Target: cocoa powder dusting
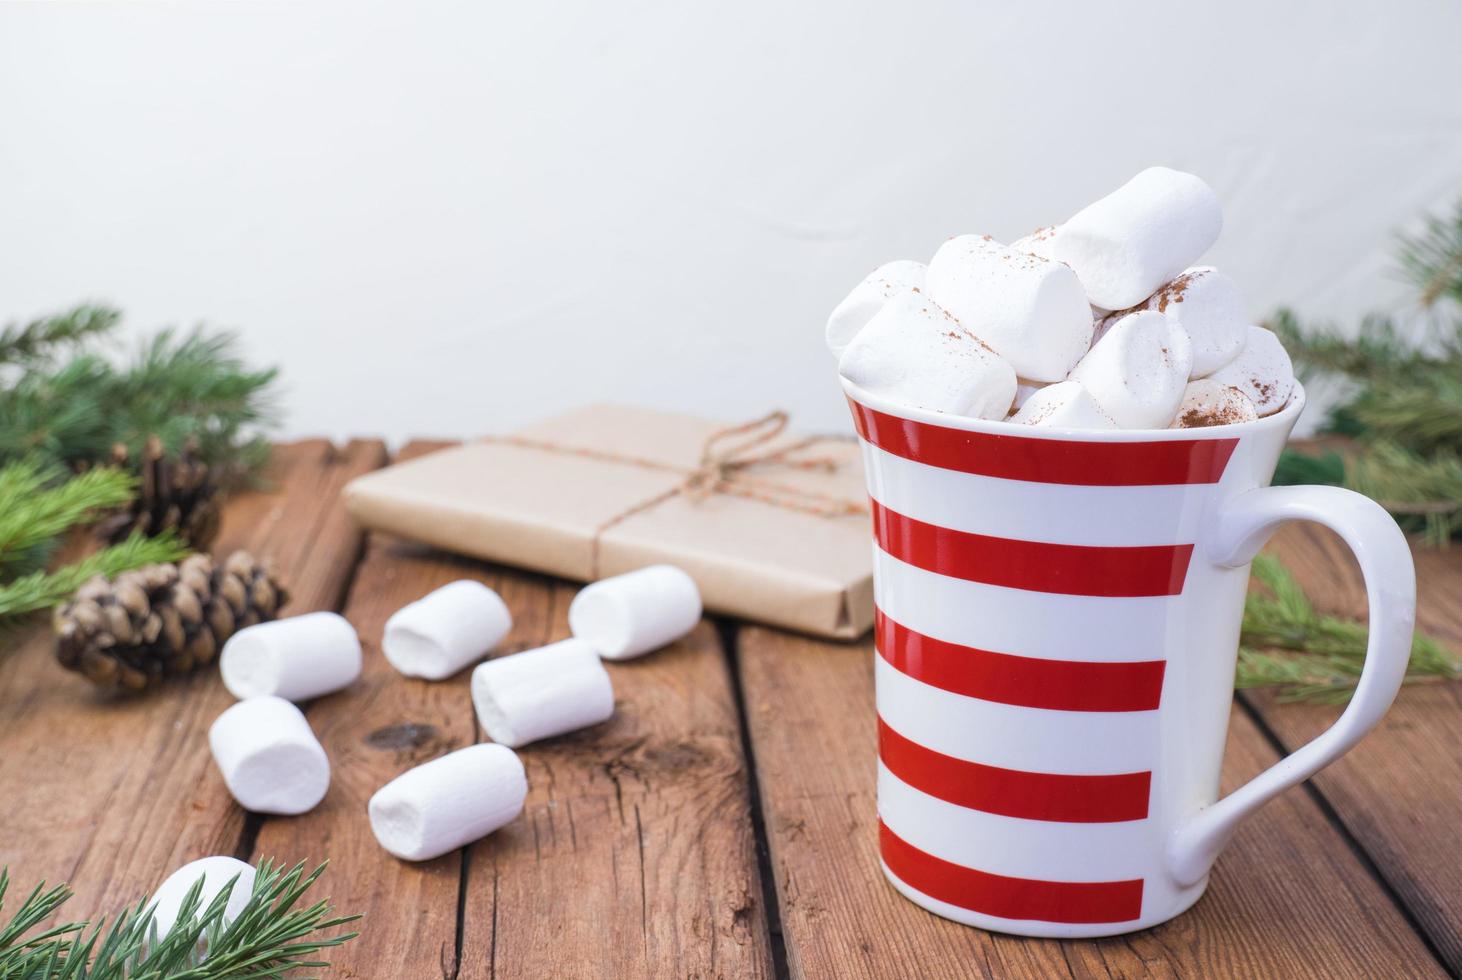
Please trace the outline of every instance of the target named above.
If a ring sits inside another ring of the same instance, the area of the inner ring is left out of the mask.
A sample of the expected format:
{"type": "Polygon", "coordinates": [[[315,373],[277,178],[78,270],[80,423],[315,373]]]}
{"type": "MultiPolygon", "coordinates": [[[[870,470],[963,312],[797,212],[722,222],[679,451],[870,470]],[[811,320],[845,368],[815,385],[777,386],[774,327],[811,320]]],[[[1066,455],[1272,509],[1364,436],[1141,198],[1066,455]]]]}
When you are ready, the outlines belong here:
{"type": "MultiPolygon", "coordinates": [[[[1248,421],[1250,417],[1243,410],[1241,402],[1226,401],[1216,406],[1195,407],[1179,414],[1177,421],[1180,428],[1197,428],[1223,425],[1248,421]]],[[[1229,385],[1229,390],[1242,398],[1242,393],[1229,385]]]]}
{"type": "Polygon", "coordinates": [[[1243,421],[1244,417],[1241,412],[1231,407],[1212,409],[1191,409],[1180,414],[1178,421],[1181,428],[1197,428],[1223,425],[1243,421]]]}
{"type": "Polygon", "coordinates": [[[1161,287],[1148,302],[1149,306],[1155,302],[1157,312],[1165,312],[1170,303],[1181,302],[1189,286],[1201,273],[1184,273],[1161,287]]]}
{"type": "Polygon", "coordinates": [[[1054,413],[1056,405],[1052,403],[1039,408],[1024,424],[1035,425],[1044,421],[1054,413]]]}

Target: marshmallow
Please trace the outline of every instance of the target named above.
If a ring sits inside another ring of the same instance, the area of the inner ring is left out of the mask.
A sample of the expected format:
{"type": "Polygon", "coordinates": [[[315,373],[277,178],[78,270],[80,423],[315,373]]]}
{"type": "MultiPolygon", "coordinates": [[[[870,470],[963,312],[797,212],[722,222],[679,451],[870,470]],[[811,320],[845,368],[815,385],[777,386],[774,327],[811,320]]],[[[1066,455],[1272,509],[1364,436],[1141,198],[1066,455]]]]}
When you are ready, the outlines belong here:
{"type": "Polygon", "coordinates": [[[1249,323],[1242,294],[1234,281],[1211,267],[1193,267],[1163,286],[1146,301],[1146,309],[1161,312],[1178,321],[1189,337],[1193,352],[1192,378],[1204,377],[1231,361],[1244,346],[1249,323]]]}
{"type": "Polygon", "coordinates": [[[1186,334],[1178,324],[1163,314],[1141,310],[1121,317],[1071,372],[1071,380],[1079,381],[1105,413],[1123,428],[1166,428],[1172,420],[1182,397],[1192,364],[1191,350],[1186,334]]]}
{"type": "Polygon", "coordinates": [[[1237,388],[1249,398],[1260,416],[1267,416],[1280,410],[1288,401],[1295,383],[1292,362],[1278,338],[1270,331],[1259,326],[1249,325],[1244,347],[1232,361],[1209,376],[1215,382],[1237,388]]]}
{"type": "Polygon", "coordinates": [[[882,265],[856,286],[848,296],[835,307],[827,322],[826,335],[827,346],[839,358],[853,338],[883,307],[890,298],[901,292],[922,290],[925,283],[925,264],[909,260],[897,260],[882,265]]]}
{"type": "Polygon", "coordinates": [[[1252,401],[1237,388],[1221,384],[1210,379],[1199,379],[1189,383],[1185,388],[1184,395],[1170,428],[1195,428],[1253,421],[1259,417],[1252,401]]]}
{"type": "MultiPolygon", "coordinates": [[[[1120,311],[1138,304],[1198,259],[1216,241],[1222,226],[1221,206],[1212,190],[1199,177],[1162,167],[1152,167],[1141,172],[1116,191],[1088,206],[1034,245],[1039,254],[1072,267],[1092,305],[1120,311]]],[[[933,262],[929,275],[933,285],[933,262]]]]}
{"type": "Polygon", "coordinates": [[[252,894],[256,873],[255,868],[230,856],[211,856],[192,861],[173,872],[159,887],[150,901],[158,941],[167,937],[177,922],[183,901],[194,885],[203,879],[195,919],[201,916],[227,885],[232,884],[220,925],[226,926],[234,921],[243,910],[252,894]]]}
{"type": "Polygon", "coordinates": [[[1015,396],[1013,401],[1012,410],[1019,411],[1034,394],[1047,386],[1041,383],[1030,382],[1018,378],[1015,396]]]}
{"type": "Polygon", "coordinates": [[[440,680],[481,659],[508,634],[512,624],[511,614],[498,594],[481,582],[459,579],[396,611],[385,624],[381,652],[398,671],[407,676],[440,680]]]}
{"type": "Polygon", "coordinates": [[[570,606],[568,617],[570,630],[577,639],[584,641],[602,657],[613,660],[629,659],[666,645],[689,633],[701,619],[702,605],[697,587],[689,575],[675,566],[660,564],[646,567],[589,584],[577,594],[570,606]]]}
{"type": "Polygon", "coordinates": [[[1091,309],[1075,274],[1069,268],[980,236],[964,235],[945,241],[930,261],[927,274],[928,297],[1010,364],[1019,376],[1033,381],[1050,382],[1062,380],[1088,347],[1092,331],[1091,309]]]}
{"type": "Polygon", "coordinates": [[[1094,347],[1119,320],[1134,311],[1123,310],[1110,313],[1095,321],[1091,346],[1094,347]]]}
{"type": "Polygon", "coordinates": [[[893,297],[850,343],[839,364],[840,374],[870,392],[928,410],[977,418],[1004,419],[1013,401],[1017,378],[1010,365],[964,329],[925,294],[908,292],[893,297]]]}
{"type": "Polygon", "coordinates": [[[209,730],[210,748],[230,792],[241,805],[253,812],[292,815],[308,812],[324,797],[330,782],[329,761],[301,711],[291,702],[275,696],[262,696],[238,702],[219,715],[209,730]]]}
{"type": "Polygon", "coordinates": [[[226,642],[220,656],[220,670],[225,687],[238,699],[271,695],[300,702],[344,688],[360,676],[362,665],[362,652],[356,631],[344,617],[332,612],[318,612],[257,624],[239,631],[226,642]]]}
{"type": "Polygon", "coordinates": [[[594,648],[581,639],[568,639],[535,649],[487,661],[475,668],[471,680],[471,693],[479,722],[493,741],[513,748],[597,724],[608,719],[614,712],[614,698],[611,680],[594,648]]]}
{"type": "Polygon", "coordinates": [[[1049,259],[1047,252],[1049,248],[1049,244],[1057,229],[1056,226],[1043,226],[1011,243],[1010,248],[1049,259]]]}
{"type": "Polygon", "coordinates": [[[1069,380],[1048,386],[1035,393],[1011,419],[1013,423],[1037,426],[1095,429],[1118,429],[1115,421],[1107,415],[1079,382],[1069,380]]]}
{"type": "Polygon", "coordinates": [[[474,744],[413,768],[385,785],[370,798],[368,811],[371,828],[382,848],[403,860],[420,861],[438,857],[481,838],[512,821],[521,812],[527,791],[525,771],[519,756],[502,744],[474,744]]]}

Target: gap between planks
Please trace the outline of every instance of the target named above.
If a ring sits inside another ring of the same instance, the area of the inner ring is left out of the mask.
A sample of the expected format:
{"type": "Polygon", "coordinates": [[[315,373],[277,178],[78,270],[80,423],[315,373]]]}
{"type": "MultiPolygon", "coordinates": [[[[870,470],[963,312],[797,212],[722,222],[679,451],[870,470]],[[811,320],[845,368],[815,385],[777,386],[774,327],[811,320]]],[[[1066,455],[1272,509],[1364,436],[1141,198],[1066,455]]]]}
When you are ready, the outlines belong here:
{"type": "Polygon", "coordinates": [[[739,649],[740,627],[734,620],[720,618],[715,621],[726,659],[741,738],[742,752],[747,772],[752,826],[765,911],[770,935],[773,974],[776,980],[790,980],[791,975],[776,883],[771,860],[771,842],[767,830],[759,782],[760,778],[752,739],[741,675],[739,649]]]}
{"type": "MultiPolygon", "coordinates": [[[[436,685],[399,677],[378,655],[379,630],[394,608],[453,578],[480,577],[499,589],[515,613],[514,629],[502,652],[536,646],[565,634],[566,608],[574,587],[371,535],[344,606],[366,649],[366,671],[356,685],[306,708],[337,772],[330,794],[316,810],[299,818],[262,820],[252,856],[329,852],[335,863],[326,879],[342,907],[368,914],[362,936],[331,957],[341,975],[439,976],[449,978],[615,975],[769,976],[772,972],[749,810],[749,786],[726,658],[709,623],[672,648],[634,662],[608,665],[616,684],[617,715],[603,726],[525,748],[530,788],[524,816],[480,843],[432,862],[409,865],[383,856],[364,821],[364,800],[385,781],[412,765],[479,738],[467,690],[468,671],[436,685]],[[404,720],[437,726],[429,744],[404,743],[395,758],[366,746],[374,726],[404,720]]],[[[432,447],[415,443],[403,457],[432,447]]]]}
{"type": "MultiPolygon", "coordinates": [[[[155,889],[162,872],[205,854],[228,853],[242,844],[243,813],[223,790],[208,752],[206,728],[232,700],[207,670],[173,680],[139,697],[110,696],[96,691],[86,680],[56,667],[49,629],[39,624],[0,659],[0,713],[7,721],[0,734],[7,751],[0,751],[0,785],[24,787],[24,804],[9,809],[0,828],[0,859],[18,879],[67,880],[76,896],[63,910],[67,919],[93,919],[135,902],[155,889]]],[[[268,471],[270,480],[307,491],[291,495],[265,491],[240,492],[229,500],[215,551],[221,555],[238,547],[276,558],[293,587],[295,610],[329,603],[339,591],[343,558],[357,541],[346,524],[325,518],[335,487],[380,463],[385,451],[378,443],[356,442],[338,451],[321,439],[279,446],[268,471]]]]}
{"type": "MultiPolygon", "coordinates": [[[[1455,817],[1462,809],[1462,761],[1455,749],[1462,736],[1462,681],[1408,684],[1378,726],[1352,750],[1305,784],[1382,885],[1395,897],[1436,957],[1455,975],[1462,975],[1462,910],[1455,897],[1462,892],[1462,826],[1455,817]]],[[[1334,533],[1317,525],[1299,524],[1284,527],[1267,546],[1288,566],[1321,612],[1366,618],[1365,587],[1352,553],[1334,533]]],[[[1417,627],[1437,637],[1456,654],[1462,653],[1462,549],[1431,549],[1413,543],[1418,592],[1417,627]]],[[[1271,691],[1255,690],[1240,693],[1241,702],[1261,724],[1281,755],[1296,750],[1333,723],[1340,706],[1281,703],[1271,691]]]]}
{"type": "MultiPolygon", "coordinates": [[[[1302,789],[1312,800],[1350,850],[1357,861],[1371,876],[1442,968],[1455,976],[1457,972],[1449,962],[1446,953],[1406,899],[1394,885],[1340,814],[1312,777],[1303,781],[1297,789],[1302,789]]],[[[1288,755],[1300,746],[1290,747],[1285,744],[1245,692],[1239,691],[1236,695],[1236,702],[1280,759],[1288,755]]]]}
{"type": "MultiPolygon", "coordinates": [[[[742,630],[737,652],[792,977],[891,978],[916,973],[944,977],[1232,976],[1343,977],[1444,975],[1435,957],[1305,793],[1283,793],[1246,824],[1217,864],[1208,895],[1189,912],[1155,929],[1104,940],[1055,942],[986,933],[937,918],[897,895],[879,874],[873,828],[874,802],[871,644],[833,645],[751,626],[742,630]]],[[[1225,793],[1274,762],[1277,755],[1244,711],[1233,713],[1223,783],[1225,793]]]]}

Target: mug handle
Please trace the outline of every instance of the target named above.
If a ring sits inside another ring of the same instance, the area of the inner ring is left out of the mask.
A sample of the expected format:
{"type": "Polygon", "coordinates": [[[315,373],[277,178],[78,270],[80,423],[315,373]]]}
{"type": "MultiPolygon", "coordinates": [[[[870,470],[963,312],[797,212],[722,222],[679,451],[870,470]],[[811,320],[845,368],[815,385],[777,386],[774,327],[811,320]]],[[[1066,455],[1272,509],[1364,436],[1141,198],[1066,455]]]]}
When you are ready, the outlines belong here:
{"type": "Polygon", "coordinates": [[[1330,728],[1244,785],[1187,819],[1173,834],[1168,847],[1168,867],[1180,886],[1192,886],[1204,877],[1240,822],[1278,793],[1306,779],[1350,749],[1377,724],[1398,693],[1408,666],[1415,613],[1415,572],[1407,540],[1391,516],[1379,504],[1353,491],[1325,486],[1254,488],[1226,502],[1203,538],[1202,550],[1215,564],[1235,568],[1248,564],[1279,525],[1292,520],[1310,520],[1335,530],[1356,555],[1363,575],[1369,610],[1369,636],[1362,673],[1348,706],[1330,728]]]}

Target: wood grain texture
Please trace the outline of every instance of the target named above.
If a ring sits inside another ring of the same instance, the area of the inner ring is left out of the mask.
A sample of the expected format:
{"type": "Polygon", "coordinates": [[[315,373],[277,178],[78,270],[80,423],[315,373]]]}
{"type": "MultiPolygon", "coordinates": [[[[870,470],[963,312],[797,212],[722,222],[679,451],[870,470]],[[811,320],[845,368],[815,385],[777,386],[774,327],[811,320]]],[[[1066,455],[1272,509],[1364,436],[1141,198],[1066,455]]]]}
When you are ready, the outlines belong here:
{"type": "MultiPolygon", "coordinates": [[[[465,851],[413,866],[385,855],[370,833],[364,803],[380,785],[412,765],[479,739],[464,673],[438,685],[399,677],[379,656],[380,628],[398,606],[458,577],[475,577],[500,590],[516,617],[508,651],[563,638],[573,586],[448,556],[384,536],[363,543],[336,499],[344,482],[384,461],[380,443],[356,442],[341,450],[317,440],[279,448],[268,488],[231,499],[217,550],[243,547],[275,558],[292,587],[288,613],[342,607],[361,632],[367,660],[361,683],[306,708],[332,760],[335,781],[320,808],[300,818],[249,818],[228,796],[207,752],[206,727],[232,701],[210,670],[140,698],[99,697],[85,680],[56,668],[46,629],[12,635],[0,660],[0,787],[23,802],[0,810],[0,858],[19,882],[67,879],[78,889],[67,916],[95,916],[143,895],[174,867],[209,852],[333,861],[321,888],[344,910],[365,912],[362,937],[333,954],[333,977],[758,977],[774,975],[772,928],[782,935],[792,977],[1423,977],[1462,972],[1462,710],[1462,684],[1432,684],[1405,689],[1379,730],[1305,789],[1288,791],[1247,823],[1218,863],[1208,894],[1191,912],[1158,929],[1108,940],[1061,943],[988,934],[939,919],[897,896],[883,881],[876,861],[871,650],[742,627],[736,656],[781,919],[764,906],[735,693],[720,635],[706,622],[681,644],[634,662],[611,665],[618,714],[604,726],[523,749],[531,791],[521,819],[465,851]]],[[[1235,716],[1223,778],[1227,790],[1275,761],[1275,741],[1293,749],[1331,723],[1336,707],[1285,704],[1253,691],[1235,716]]],[[[1323,610],[1363,616],[1365,597],[1355,562],[1329,531],[1287,527],[1272,545],[1323,610]]],[[[1417,551],[1421,625],[1462,650],[1462,551],[1417,551]]]]}
{"type": "MultiPolygon", "coordinates": [[[[1387,895],[1313,801],[1300,790],[1284,794],[1244,825],[1217,865],[1207,894],[1187,915],[1147,932],[1097,941],[1056,942],[995,935],[942,920],[898,896],[882,877],[877,861],[874,762],[876,751],[871,645],[837,646],[754,627],[740,632],[739,667],[791,973],[794,978],[849,977],[1309,977],[1442,976],[1442,969],[1387,895]]],[[[1238,709],[1233,716],[1223,782],[1229,790],[1276,760],[1276,755],[1258,729],[1238,709]]]]}
{"type": "MultiPolygon", "coordinates": [[[[467,881],[462,977],[759,977],[771,975],[771,963],[738,722],[723,650],[711,625],[703,622],[690,637],[664,650],[630,662],[607,664],[616,692],[616,716],[594,729],[530,746],[523,753],[531,791],[523,818],[471,851],[467,881]]],[[[566,610],[575,588],[554,587],[540,641],[567,636],[566,610]]]]}
{"type": "MultiPolygon", "coordinates": [[[[78,894],[64,909],[68,918],[87,918],[112,911],[149,893],[175,867],[207,854],[238,852],[245,830],[245,813],[230,799],[212,762],[207,742],[208,725],[233,701],[211,668],[137,697],[100,696],[82,677],[62,671],[54,662],[49,630],[37,627],[0,661],[0,783],[10,795],[23,790],[24,805],[6,805],[0,820],[0,859],[22,883],[42,878],[68,881],[78,894]]],[[[354,564],[361,538],[336,503],[337,490],[350,478],[378,466],[385,458],[380,442],[354,442],[341,451],[321,440],[278,447],[263,490],[238,495],[229,500],[215,553],[224,555],[239,547],[274,559],[290,588],[289,614],[337,606],[354,564]]]]}
{"type": "MultiPolygon", "coordinates": [[[[1381,724],[1349,754],[1314,777],[1313,784],[1407,908],[1451,971],[1462,975],[1462,748],[1462,681],[1405,686],[1381,724]]],[[[1270,545],[1322,611],[1364,618],[1366,599],[1359,569],[1348,549],[1334,533],[1314,525],[1290,525],[1270,545]]],[[[1414,547],[1418,584],[1418,626],[1449,645],[1454,652],[1462,652],[1462,548],[1439,550],[1414,547]]],[[[1251,691],[1242,695],[1278,740],[1290,751],[1312,739],[1332,723],[1340,709],[1336,706],[1281,703],[1271,692],[1251,691]]]]}
{"type": "MultiPolygon", "coordinates": [[[[769,970],[767,925],[761,908],[747,786],[729,677],[718,639],[705,623],[688,642],[632,663],[608,665],[616,687],[616,717],[603,726],[522,749],[531,791],[520,819],[463,852],[416,864],[396,860],[379,847],[369,829],[365,803],[378,787],[413,765],[479,740],[468,685],[470,670],[438,683],[402,678],[379,654],[383,623],[395,609],[448,582],[473,577],[500,591],[515,617],[504,653],[567,637],[566,610],[575,588],[433,551],[382,535],[372,535],[344,611],[360,633],[366,656],[363,678],[349,689],[309,705],[306,713],[331,758],[335,777],[323,804],[300,818],[267,818],[260,831],[254,856],[331,858],[328,889],[341,907],[365,913],[361,937],[333,954],[334,974],[342,977],[761,976],[769,970]]],[[[417,455],[431,446],[413,443],[402,456],[417,455]]]]}
{"type": "MultiPolygon", "coordinates": [[[[362,677],[347,688],[303,707],[331,762],[332,781],[324,800],[309,813],[296,817],[263,817],[249,860],[273,858],[289,862],[331,860],[325,888],[340,909],[364,915],[360,937],[331,955],[334,974],[344,977],[456,975],[457,911],[462,858],[456,853],[414,866],[393,859],[380,848],[370,830],[365,806],[371,794],[403,770],[476,741],[465,674],[439,684],[401,676],[381,656],[379,642],[386,619],[400,607],[449,582],[466,577],[497,584],[482,566],[441,556],[390,537],[370,533],[342,612],[360,634],[364,657],[362,677]]],[[[402,456],[416,455],[432,447],[419,443],[402,456]]]]}

